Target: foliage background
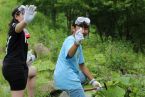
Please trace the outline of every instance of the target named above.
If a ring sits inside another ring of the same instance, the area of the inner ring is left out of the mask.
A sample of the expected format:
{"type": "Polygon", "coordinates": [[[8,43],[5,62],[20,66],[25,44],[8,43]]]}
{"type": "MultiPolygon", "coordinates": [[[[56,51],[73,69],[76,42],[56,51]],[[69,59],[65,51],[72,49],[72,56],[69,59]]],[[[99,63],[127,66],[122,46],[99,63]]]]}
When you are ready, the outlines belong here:
{"type": "MultiPolygon", "coordinates": [[[[89,68],[97,80],[101,82],[101,83],[105,82],[108,87],[108,91],[105,90],[94,93],[92,93],[92,96],[101,97],[145,97],[145,65],[144,46],[145,38],[144,40],[145,32],[144,34],[145,18],[144,14],[145,8],[145,0],[96,0],[62,0],[14,0],[0,0],[0,62],[2,61],[5,54],[5,47],[8,28],[8,24],[11,18],[11,13],[12,9],[21,4],[34,4],[38,6],[38,13],[34,21],[29,25],[28,29],[32,36],[30,40],[29,39],[30,48],[33,49],[35,44],[39,43],[43,43],[46,47],[50,49],[50,52],[45,56],[38,57],[38,58],[33,64],[38,70],[36,84],[36,97],[44,97],[50,93],[48,92],[43,92],[41,88],[44,85],[48,83],[48,81],[53,80],[53,72],[57,58],[60,49],[64,39],[70,34],[70,25],[72,21],[78,16],[89,16],[91,20],[91,25],[89,37],[83,41],[83,46],[85,59],[85,63],[89,68]]],[[[8,84],[3,77],[0,68],[0,97],[10,97],[10,92],[8,84]]],[[[24,94],[27,96],[27,93],[24,94]]]]}

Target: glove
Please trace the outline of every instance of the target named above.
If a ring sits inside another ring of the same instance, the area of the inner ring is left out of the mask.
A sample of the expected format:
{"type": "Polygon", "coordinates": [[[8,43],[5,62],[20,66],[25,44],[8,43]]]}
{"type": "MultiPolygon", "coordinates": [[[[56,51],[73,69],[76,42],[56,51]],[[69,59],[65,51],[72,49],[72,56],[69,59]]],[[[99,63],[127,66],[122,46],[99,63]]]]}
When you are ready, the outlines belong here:
{"type": "Polygon", "coordinates": [[[36,58],[35,55],[33,55],[31,50],[30,50],[27,55],[27,61],[26,62],[28,66],[32,64],[32,61],[33,63],[36,58]]]}
{"type": "Polygon", "coordinates": [[[92,79],[89,83],[94,87],[98,88],[96,87],[102,87],[100,83],[94,79],[92,79]]]}
{"type": "Polygon", "coordinates": [[[27,5],[26,4],[24,16],[24,20],[27,24],[31,22],[35,16],[36,14],[36,10],[35,12],[36,6],[32,5],[29,6],[27,5]]]}
{"type": "Polygon", "coordinates": [[[75,43],[78,45],[80,45],[82,40],[84,39],[84,37],[82,33],[82,28],[80,28],[80,29],[76,31],[75,36],[75,43]]]}

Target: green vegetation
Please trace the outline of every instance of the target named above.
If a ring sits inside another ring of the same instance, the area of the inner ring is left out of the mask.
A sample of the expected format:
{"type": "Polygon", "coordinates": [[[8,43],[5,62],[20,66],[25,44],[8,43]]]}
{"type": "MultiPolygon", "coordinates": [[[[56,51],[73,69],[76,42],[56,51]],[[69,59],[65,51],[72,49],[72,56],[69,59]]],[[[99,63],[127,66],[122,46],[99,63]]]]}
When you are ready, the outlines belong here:
{"type": "MultiPolygon", "coordinates": [[[[102,85],[104,81],[107,84],[108,90],[103,90],[92,94],[93,97],[145,97],[145,75],[144,77],[145,71],[145,55],[141,52],[136,53],[133,48],[139,46],[138,50],[142,48],[144,39],[138,35],[144,35],[140,28],[136,28],[138,30],[134,30],[135,35],[133,39],[129,39],[128,41],[124,38],[128,38],[127,33],[122,31],[127,29],[123,28],[120,28],[122,32],[120,36],[119,35],[119,28],[113,26],[111,30],[108,30],[112,24],[108,24],[103,21],[107,21],[106,17],[105,17],[107,13],[112,8],[113,4],[112,5],[113,0],[100,0],[96,3],[95,0],[87,0],[89,6],[84,6],[90,8],[89,4],[93,3],[91,12],[96,14],[93,9],[96,11],[95,8],[96,5],[100,8],[105,8],[96,12],[102,12],[106,13],[105,16],[102,14],[97,14],[98,18],[102,18],[100,16],[104,16],[100,25],[97,25],[100,21],[92,19],[98,22],[92,22],[93,24],[90,29],[90,33],[88,38],[83,42],[83,48],[86,64],[92,72],[96,79],[102,83],[102,85]],[[103,35],[103,31],[105,31],[101,29],[107,29],[107,34],[103,35]],[[135,39],[136,40],[133,44],[132,42],[135,39]],[[138,31],[141,33],[137,35],[137,34],[138,31]],[[95,27],[98,28],[97,32],[95,27]],[[113,32],[118,34],[112,34],[113,32]],[[102,33],[100,35],[99,31],[102,33]],[[118,38],[119,37],[123,38],[118,38]]],[[[36,84],[36,97],[44,97],[50,93],[46,92],[43,92],[41,86],[45,84],[50,80],[53,80],[53,73],[58,54],[64,39],[69,33],[67,28],[69,24],[67,26],[68,20],[66,17],[66,13],[68,15],[77,16],[72,13],[67,13],[70,11],[63,12],[61,9],[54,19],[51,17],[56,14],[51,14],[52,10],[47,12],[47,10],[40,9],[40,5],[38,8],[39,11],[34,21],[29,25],[28,29],[32,37],[29,40],[29,46],[33,49],[35,44],[39,43],[43,43],[50,51],[47,56],[41,56],[35,61],[33,65],[37,67],[38,72],[36,84]]],[[[11,18],[11,14],[12,8],[13,8],[20,4],[15,0],[0,0],[0,14],[1,12],[0,19],[1,19],[0,24],[0,61],[2,60],[5,54],[5,50],[6,38],[8,28],[8,24],[11,18]]],[[[0,97],[10,97],[10,92],[8,84],[4,79],[1,72],[1,64],[0,66],[0,97]]],[[[32,5],[32,1],[37,5],[48,4],[45,2],[50,0],[29,0],[32,5]],[[46,1],[42,3],[41,1],[46,1]],[[36,2],[35,1],[40,1],[36,2]]],[[[122,27],[126,21],[124,19],[122,15],[117,22],[119,27],[122,27]]],[[[64,8],[68,8],[67,4],[70,4],[69,0],[66,2],[64,2],[68,0],[58,0],[60,3],[65,4],[64,8]]],[[[134,0],[122,0],[129,4],[139,4],[134,0]]],[[[120,11],[123,6],[116,5],[118,9],[116,9],[120,11]]],[[[126,5],[127,9],[131,10],[131,5],[126,5]]],[[[73,5],[79,0],[74,0],[73,5]]],[[[85,0],[80,0],[79,2],[87,1],[85,0]]],[[[132,26],[129,25],[132,32],[132,26]]],[[[113,7],[113,11],[117,8],[113,7]]],[[[28,0],[22,0],[23,2],[28,0]]],[[[46,8],[50,8],[48,5],[46,8]]],[[[113,23],[110,20],[109,23],[113,23]]],[[[127,22],[132,21],[131,19],[127,22]]],[[[77,12],[75,7],[75,12],[77,12]]],[[[56,2],[51,3],[52,4],[56,2]]]]}

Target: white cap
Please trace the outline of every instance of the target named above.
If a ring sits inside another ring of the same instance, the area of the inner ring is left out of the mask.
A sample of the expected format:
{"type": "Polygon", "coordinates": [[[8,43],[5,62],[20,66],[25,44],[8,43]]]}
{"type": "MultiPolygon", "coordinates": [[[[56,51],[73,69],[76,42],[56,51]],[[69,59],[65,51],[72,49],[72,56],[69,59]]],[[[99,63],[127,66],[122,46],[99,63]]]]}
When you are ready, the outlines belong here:
{"type": "Polygon", "coordinates": [[[80,25],[84,23],[88,25],[89,27],[90,23],[90,19],[87,17],[78,17],[75,22],[76,25],[80,25]]]}

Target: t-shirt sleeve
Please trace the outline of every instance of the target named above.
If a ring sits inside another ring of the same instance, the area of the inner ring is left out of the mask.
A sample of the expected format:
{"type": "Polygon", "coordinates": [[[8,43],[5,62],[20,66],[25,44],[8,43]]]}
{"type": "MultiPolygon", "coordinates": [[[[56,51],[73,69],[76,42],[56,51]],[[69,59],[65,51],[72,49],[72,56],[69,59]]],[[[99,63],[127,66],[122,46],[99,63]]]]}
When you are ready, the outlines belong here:
{"type": "Polygon", "coordinates": [[[79,60],[79,64],[84,64],[84,58],[82,48],[82,46],[80,46],[80,55],[79,60]]]}
{"type": "Polygon", "coordinates": [[[65,54],[65,58],[69,58],[68,55],[68,53],[71,47],[73,46],[74,42],[72,39],[66,39],[64,43],[65,51],[64,50],[65,54]]]}

